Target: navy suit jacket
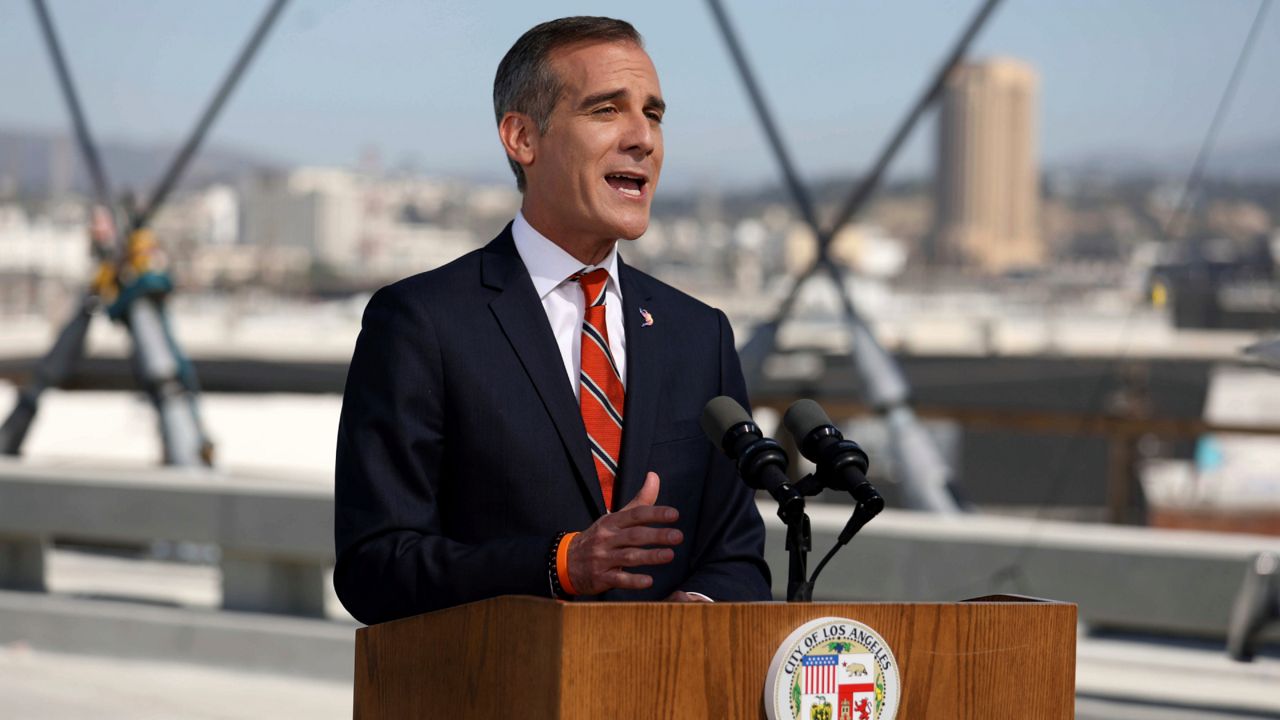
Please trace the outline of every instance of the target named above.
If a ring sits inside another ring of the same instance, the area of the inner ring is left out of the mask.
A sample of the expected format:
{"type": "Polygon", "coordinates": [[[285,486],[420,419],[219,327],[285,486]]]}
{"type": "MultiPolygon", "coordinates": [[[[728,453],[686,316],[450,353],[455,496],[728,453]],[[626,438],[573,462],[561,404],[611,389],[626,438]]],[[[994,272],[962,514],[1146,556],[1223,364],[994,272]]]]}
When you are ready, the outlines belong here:
{"type": "MultiPolygon", "coordinates": [[[[371,624],[504,594],[549,595],[546,552],[558,531],[584,530],[605,512],[578,405],[544,310],[512,239],[509,226],[492,243],[447,265],[382,288],[369,301],[348,374],[337,444],[335,587],[344,606],[360,621],[371,624]]],[[[638,493],[648,470],[661,475],[658,504],[677,507],[685,538],[670,564],[636,569],[654,577],[653,586],[641,591],[613,590],[591,599],[628,600],[662,599],[675,590],[699,592],[721,601],[770,599],[770,574],[763,560],[764,529],[752,497],[731,464],[702,434],[698,419],[706,401],[727,394],[746,404],[745,386],[728,321],[722,313],[619,261],[627,339],[627,376],[623,442],[614,506],[620,509],[638,493]],[[654,320],[643,327],[642,307],[654,320]]]]}

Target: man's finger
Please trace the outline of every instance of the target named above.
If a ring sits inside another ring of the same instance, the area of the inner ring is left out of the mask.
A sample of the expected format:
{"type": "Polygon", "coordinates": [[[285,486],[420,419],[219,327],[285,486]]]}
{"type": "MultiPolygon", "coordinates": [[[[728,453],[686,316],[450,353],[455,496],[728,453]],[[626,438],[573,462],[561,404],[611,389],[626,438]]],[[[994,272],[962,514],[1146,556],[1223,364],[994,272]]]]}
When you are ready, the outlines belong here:
{"type": "Polygon", "coordinates": [[[650,576],[639,573],[632,573],[621,570],[611,570],[601,575],[601,580],[610,588],[632,589],[634,590],[645,589],[651,586],[653,581],[650,576]]]}
{"type": "Polygon", "coordinates": [[[627,528],[618,532],[614,539],[615,547],[638,547],[660,545],[679,545],[683,540],[683,533],[679,530],[671,528],[658,528],[643,526],[627,528]]]}
{"type": "Polygon", "coordinates": [[[633,500],[624,507],[620,512],[639,506],[651,506],[655,504],[658,495],[660,483],[659,476],[654,472],[650,471],[646,476],[645,481],[640,491],[633,500]]]}
{"type": "Polygon", "coordinates": [[[619,529],[640,525],[661,524],[668,524],[676,521],[679,517],[678,511],[674,508],[666,506],[637,506],[618,511],[607,516],[611,527],[619,529]]]}
{"type": "Polygon", "coordinates": [[[674,560],[674,551],[664,548],[653,549],[631,548],[625,548],[613,554],[613,564],[619,567],[633,567],[666,564],[674,560]]]}

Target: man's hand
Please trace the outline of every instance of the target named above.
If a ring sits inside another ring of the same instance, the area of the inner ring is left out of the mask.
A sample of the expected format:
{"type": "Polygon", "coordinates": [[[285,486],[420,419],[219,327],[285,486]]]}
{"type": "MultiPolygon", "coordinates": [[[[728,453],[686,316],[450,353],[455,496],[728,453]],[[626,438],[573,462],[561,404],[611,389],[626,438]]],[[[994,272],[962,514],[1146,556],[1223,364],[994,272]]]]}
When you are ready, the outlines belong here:
{"type": "Polygon", "coordinates": [[[674,551],[665,547],[651,548],[645,546],[678,545],[683,541],[683,534],[678,529],[649,527],[655,524],[668,524],[678,520],[678,511],[671,507],[654,505],[658,495],[660,479],[656,473],[649,472],[639,494],[621,510],[601,517],[587,529],[574,537],[568,548],[568,569],[570,581],[579,594],[592,595],[616,588],[643,589],[652,585],[652,578],[644,574],[626,572],[623,568],[664,564],[674,559],[674,551]]]}

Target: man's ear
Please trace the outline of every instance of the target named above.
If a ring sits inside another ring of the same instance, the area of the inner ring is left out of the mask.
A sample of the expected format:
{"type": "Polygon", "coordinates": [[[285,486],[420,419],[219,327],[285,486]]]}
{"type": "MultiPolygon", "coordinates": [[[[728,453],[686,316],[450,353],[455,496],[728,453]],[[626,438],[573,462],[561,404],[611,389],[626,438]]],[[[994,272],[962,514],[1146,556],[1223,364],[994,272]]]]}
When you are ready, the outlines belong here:
{"type": "Polygon", "coordinates": [[[508,156],[520,165],[526,168],[533,163],[536,152],[536,147],[539,136],[536,126],[528,115],[517,112],[506,112],[499,124],[499,136],[508,156]]]}

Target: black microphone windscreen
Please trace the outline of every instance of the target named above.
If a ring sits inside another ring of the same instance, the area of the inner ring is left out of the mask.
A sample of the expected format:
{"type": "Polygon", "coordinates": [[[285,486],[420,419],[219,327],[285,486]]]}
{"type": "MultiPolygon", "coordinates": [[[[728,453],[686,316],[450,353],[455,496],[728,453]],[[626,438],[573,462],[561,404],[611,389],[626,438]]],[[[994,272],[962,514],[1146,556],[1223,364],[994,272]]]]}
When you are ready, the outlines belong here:
{"type": "Polygon", "coordinates": [[[803,443],[806,436],[816,428],[833,424],[830,419],[820,405],[811,399],[800,399],[793,403],[784,415],[783,422],[787,429],[799,444],[803,443]]]}
{"type": "Polygon", "coordinates": [[[704,408],[701,418],[701,427],[708,438],[716,447],[720,447],[727,431],[734,426],[744,422],[751,422],[751,417],[735,399],[725,396],[718,396],[709,401],[704,408]]]}

